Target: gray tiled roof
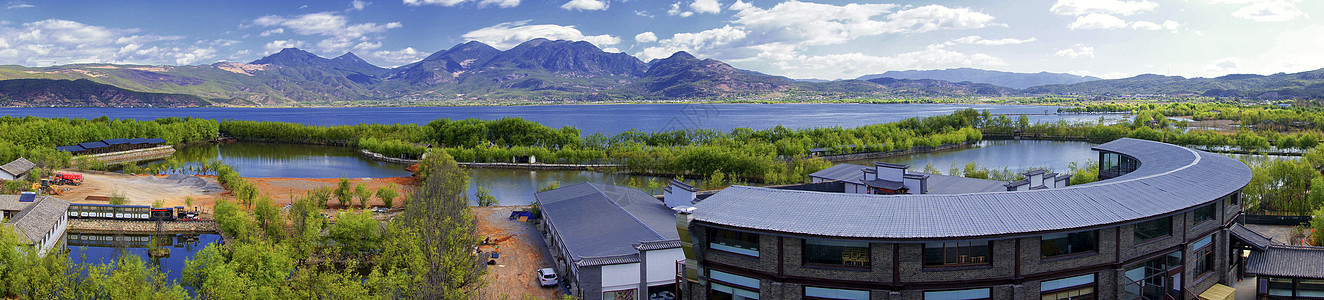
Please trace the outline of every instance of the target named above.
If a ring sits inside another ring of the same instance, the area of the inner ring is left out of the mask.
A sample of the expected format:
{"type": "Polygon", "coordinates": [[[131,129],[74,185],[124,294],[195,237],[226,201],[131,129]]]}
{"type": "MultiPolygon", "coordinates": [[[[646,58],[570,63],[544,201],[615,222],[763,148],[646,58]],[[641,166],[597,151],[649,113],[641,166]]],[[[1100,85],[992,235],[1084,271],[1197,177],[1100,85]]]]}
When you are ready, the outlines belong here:
{"type": "Polygon", "coordinates": [[[1142,164],[1131,173],[1105,181],[1061,188],[1011,192],[989,192],[966,194],[877,195],[813,192],[740,186],[730,187],[697,204],[693,217],[695,221],[741,228],[821,236],[906,239],[1016,235],[1126,223],[1187,210],[1215,200],[1245,186],[1251,177],[1250,169],[1244,164],[1228,157],[1164,143],[1132,139],[1121,139],[1094,147],[1098,150],[1118,152],[1138,159],[1142,164]]]}
{"type": "Polygon", "coordinates": [[[1264,251],[1252,251],[1247,261],[1246,273],[1266,276],[1324,279],[1324,247],[1315,247],[1275,245],[1264,251]]]}
{"type": "Polygon", "coordinates": [[[1271,238],[1267,237],[1247,228],[1239,223],[1235,223],[1229,230],[1230,233],[1237,238],[1247,243],[1254,248],[1261,250],[1265,250],[1273,244],[1271,238]]]}
{"type": "Polygon", "coordinates": [[[839,180],[858,184],[862,184],[860,181],[863,175],[862,170],[867,167],[851,164],[838,164],[831,167],[810,174],[809,177],[819,178],[829,180],[839,180]]]}
{"type": "Polygon", "coordinates": [[[60,199],[51,197],[41,196],[27,208],[14,215],[11,219],[5,221],[19,230],[19,233],[26,237],[29,243],[38,241],[55,227],[55,225],[67,213],[70,202],[60,199]]]}
{"type": "Polygon", "coordinates": [[[17,175],[22,174],[34,168],[36,164],[21,157],[17,159],[4,165],[0,165],[0,169],[8,173],[13,175],[17,175]]]}
{"type": "Polygon", "coordinates": [[[582,259],[624,256],[639,253],[635,245],[647,242],[679,240],[674,212],[657,199],[637,189],[591,183],[581,183],[553,190],[536,193],[535,197],[539,203],[543,216],[556,230],[554,234],[560,237],[572,260],[578,263],[582,259]]]}
{"type": "Polygon", "coordinates": [[[930,174],[927,180],[928,194],[959,194],[1002,191],[1006,191],[1005,182],[1002,181],[954,176],[930,174]]]}

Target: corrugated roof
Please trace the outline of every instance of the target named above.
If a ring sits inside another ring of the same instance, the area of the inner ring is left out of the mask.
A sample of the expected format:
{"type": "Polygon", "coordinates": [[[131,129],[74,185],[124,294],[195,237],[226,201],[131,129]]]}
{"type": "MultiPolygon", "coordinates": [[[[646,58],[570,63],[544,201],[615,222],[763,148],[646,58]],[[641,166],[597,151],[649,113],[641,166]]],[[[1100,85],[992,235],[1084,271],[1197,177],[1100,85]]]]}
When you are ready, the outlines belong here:
{"type": "Polygon", "coordinates": [[[153,144],[165,143],[168,141],[167,140],[160,138],[147,138],[146,141],[153,144]]]}
{"type": "Polygon", "coordinates": [[[1267,237],[1247,228],[1239,223],[1235,223],[1229,230],[1232,235],[1238,239],[1261,251],[1265,250],[1273,244],[1271,238],[1267,237]]]}
{"type": "Polygon", "coordinates": [[[108,145],[103,142],[97,141],[96,142],[92,142],[80,143],[77,145],[85,149],[93,149],[107,147],[108,145]]]}
{"type": "Polygon", "coordinates": [[[1125,138],[1094,147],[1098,150],[1118,152],[1138,159],[1142,163],[1134,172],[1112,179],[1089,184],[1042,190],[961,194],[878,195],[814,192],[739,186],[732,186],[697,204],[693,216],[695,221],[742,228],[822,236],[907,239],[920,238],[977,237],[1064,230],[1122,223],[1169,214],[1208,203],[1245,186],[1251,177],[1250,169],[1244,164],[1228,157],[1164,143],[1125,138]]]}
{"type": "Polygon", "coordinates": [[[130,140],[121,138],[117,138],[115,139],[105,139],[101,141],[108,145],[113,145],[128,144],[130,140]]]}
{"type": "Polygon", "coordinates": [[[1267,276],[1324,279],[1324,247],[1289,246],[1285,245],[1274,245],[1263,251],[1252,251],[1247,261],[1246,273],[1267,276]]]}
{"type": "Polygon", "coordinates": [[[69,152],[76,152],[83,151],[87,150],[85,149],[80,146],[75,145],[73,146],[66,146],[56,147],[57,150],[69,152]]]}
{"type": "Polygon", "coordinates": [[[559,236],[573,261],[578,262],[582,259],[625,256],[638,253],[635,244],[679,239],[674,212],[664,206],[662,202],[638,189],[591,183],[581,183],[553,190],[536,193],[535,197],[539,203],[543,216],[556,230],[555,234],[559,236]]]}
{"type": "Polygon", "coordinates": [[[1005,182],[1001,181],[955,176],[928,174],[929,178],[927,180],[928,194],[960,194],[985,192],[1006,191],[1005,182]]]}
{"type": "Polygon", "coordinates": [[[867,167],[853,164],[838,164],[831,167],[810,174],[809,177],[819,178],[829,180],[839,180],[858,184],[862,184],[860,181],[863,176],[862,170],[867,167]]]}
{"type": "Polygon", "coordinates": [[[4,171],[12,175],[19,175],[29,171],[34,168],[36,164],[21,157],[13,161],[4,165],[0,165],[0,170],[4,171]]]}

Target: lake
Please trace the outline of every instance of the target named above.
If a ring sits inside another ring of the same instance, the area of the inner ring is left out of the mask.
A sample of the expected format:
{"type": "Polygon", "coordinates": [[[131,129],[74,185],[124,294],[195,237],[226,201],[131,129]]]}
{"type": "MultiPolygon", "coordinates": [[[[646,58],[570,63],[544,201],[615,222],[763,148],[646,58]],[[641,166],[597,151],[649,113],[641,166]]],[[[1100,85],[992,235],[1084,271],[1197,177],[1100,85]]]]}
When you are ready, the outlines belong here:
{"type": "Polygon", "coordinates": [[[143,259],[150,267],[154,267],[166,273],[167,279],[173,282],[179,282],[182,276],[182,272],[187,262],[208,245],[221,242],[221,237],[216,234],[173,234],[157,235],[157,242],[172,250],[169,256],[156,258],[150,257],[147,253],[147,246],[150,236],[143,234],[111,234],[68,231],[64,238],[71,262],[84,262],[102,264],[114,262],[119,255],[136,255],[143,259]]]}
{"type": "MultiPolygon", "coordinates": [[[[989,111],[994,114],[1040,114],[1030,116],[1031,122],[1080,121],[1096,122],[1100,115],[1042,115],[1058,110],[1052,106],[969,104],[832,104],[620,104],[596,105],[495,106],[423,107],[281,108],[0,108],[0,115],[75,118],[89,119],[104,116],[115,118],[145,120],[167,117],[184,117],[287,122],[314,125],[391,124],[422,124],[441,118],[457,119],[474,118],[492,120],[507,117],[519,117],[552,127],[575,126],[586,134],[601,133],[610,135],[634,129],[647,132],[680,129],[713,129],[725,131],[740,127],[764,129],[781,125],[791,128],[852,127],[897,121],[905,118],[944,115],[966,108],[989,111]]],[[[1121,115],[1107,115],[1110,120],[1120,119],[1121,115]]]]}
{"type": "MultiPolygon", "coordinates": [[[[233,167],[244,177],[333,178],[345,177],[354,178],[369,177],[373,178],[410,176],[403,165],[383,163],[363,158],[355,148],[309,145],[252,143],[235,143],[181,147],[174,156],[187,161],[200,162],[218,159],[233,167]]],[[[1058,172],[1067,172],[1069,163],[1097,160],[1097,154],[1090,149],[1094,144],[1082,142],[1034,141],[981,141],[971,148],[930,153],[922,153],[871,160],[847,162],[869,166],[874,161],[909,164],[914,171],[921,171],[927,163],[946,174],[953,163],[961,166],[972,161],[986,168],[1006,168],[1015,171],[1046,167],[1058,172]]],[[[548,182],[557,181],[564,185],[585,182],[623,185],[632,180],[643,183],[650,180],[662,182],[671,178],[583,171],[496,169],[470,169],[470,199],[476,200],[474,193],[479,185],[485,187],[504,205],[525,205],[533,202],[533,193],[548,182]]],[[[699,181],[691,180],[694,185],[699,181]]],[[[647,192],[661,193],[656,190],[647,192]]]]}

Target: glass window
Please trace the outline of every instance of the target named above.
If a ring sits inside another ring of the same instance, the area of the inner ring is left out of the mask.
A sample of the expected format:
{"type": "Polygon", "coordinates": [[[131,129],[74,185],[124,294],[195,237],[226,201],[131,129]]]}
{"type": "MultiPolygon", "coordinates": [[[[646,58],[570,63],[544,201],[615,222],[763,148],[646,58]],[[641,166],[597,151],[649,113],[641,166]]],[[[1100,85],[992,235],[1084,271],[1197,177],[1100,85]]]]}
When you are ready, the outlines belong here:
{"type": "Polygon", "coordinates": [[[759,293],[756,291],[751,291],[739,288],[732,287],[716,283],[712,283],[711,286],[710,299],[715,300],[742,300],[749,299],[754,300],[759,299],[759,293]]]}
{"type": "Polygon", "coordinates": [[[870,292],[866,290],[835,289],[831,288],[810,287],[804,287],[804,298],[821,299],[836,299],[859,300],[866,300],[870,299],[870,292]]]}
{"type": "Polygon", "coordinates": [[[709,245],[711,249],[757,257],[759,256],[759,237],[757,234],[709,228],[710,236],[710,241],[709,245]]]}
{"type": "Polygon", "coordinates": [[[1324,280],[1312,279],[1297,279],[1297,296],[1302,297],[1315,297],[1324,298],[1324,280]]]}
{"type": "Polygon", "coordinates": [[[603,292],[603,299],[608,300],[632,300],[637,298],[635,294],[636,294],[637,289],[628,289],[624,290],[612,291],[603,292]]]}
{"type": "Polygon", "coordinates": [[[1172,227],[1172,217],[1169,216],[1148,221],[1136,224],[1134,227],[1134,243],[1139,244],[1157,238],[1171,235],[1172,227]]]}
{"type": "Polygon", "coordinates": [[[758,279],[737,275],[720,271],[712,270],[709,275],[711,279],[751,289],[758,290],[760,282],[758,279]]]}
{"type": "Polygon", "coordinates": [[[1228,206],[1233,206],[1240,205],[1241,192],[1239,191],[1238,191],[1228,196],[1226,196],[1226,201],[1228,206]]]}
{"type": "Polygon", "coordinates": [[[1206,221],[1214,220],[1216,216],[1216,209],[1217,203],[1213,203],[1202,207],[1196,208],[1193,213],[1194,219],[1194,223],[1199,224],[1206,221]]]}
{"type": "Polygon", "coordinates": [[[1213,236],[1211,235],[1194,243],[1192,247],[1196,249],[1194,253],[1196,258],[1195,265],[1195,270],[1194,274],[1199,275],[1204,274],[1208,272],[1212,272],[1214,267],[1214,258],[1212,242],[1213,236]]]}
{"type": "Polygon", "coordinates": [[[812,264],[868,268],[870,265],[870,257],[869,244],[866,242],[840,241],[809,239],[805,239],[804,250],[804,257],[805,263],[812,264]]]}
{"type": "Polygon", "coordinates": [[[924,300],[963,300],[986,299],[990,299],[990,289],[986,288],[980,289],[957,290],[951,291],[936,291],[924,292],[924,300]]]}
{"type": "Polygon", "coordinates": [[[1270,277],[1268,280],[1268,294],[1274,296],[1293,296],[1293,280],[1290,278],[1280,278],[1270,277]]]}
{"type": "Polygon", "coordinates": [[[1041,257],[1050,257],[1069,254],[1078,253],[1092,252],[1097,250],[1097,231],[1082,231],[1084,232],[1047,234],[1041,237],[1041,257]]]}
{"type": "Polygon", "coordinates": [[[985,265],[991,263],[990,254],[990,245],[989,241],[979,241],[975,242],[958,242],[924,243],[924,266],[930,266],[959,265],[985,265]]]}

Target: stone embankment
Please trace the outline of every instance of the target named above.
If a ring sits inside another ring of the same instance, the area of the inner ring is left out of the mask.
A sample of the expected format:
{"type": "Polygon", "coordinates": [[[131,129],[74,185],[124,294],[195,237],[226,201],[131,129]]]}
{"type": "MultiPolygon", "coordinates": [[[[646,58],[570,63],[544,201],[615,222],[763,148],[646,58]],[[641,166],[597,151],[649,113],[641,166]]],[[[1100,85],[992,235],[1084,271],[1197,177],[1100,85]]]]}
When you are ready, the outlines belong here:
{"type": "Polygon", "coordinates": [[[186,233],[209,233],[218,232],[219,230],[215,221],[139,221],[117,220],[88,220],[70,219],[68,229],[72,230],[90,232],[147,232],[186,233]]]}
{"type": "MultiPolygon", "coordinates": [[[[414,160],[398,158],[390,157],[364,149],[360,149],[360,154],[365,157],[373,160],[378,161],[397,164],[410,165],[417,164],[421,160],[414,160]]],[[[425,159],[427,155],[426,153],[423,156],[425,159]]]]}
{"type": "Polygon", "coordinates": [[[109,164],[113,164],[127,162],[134,162],[157,159],[167,157],[177,151],[171,146],[166,145],[150,148],[99,154],[84,156],[88,159],[97,161],[109,164]]]}
{"type": "Polygon", "coordinates": [[[457,162],[458,165],[469,168],[486,168],[509,169],[546,170],[600,170],[614,168],[623,168],[624,164],[554,164],[532,163],[485,163],[463,162],[457,162]]]}

